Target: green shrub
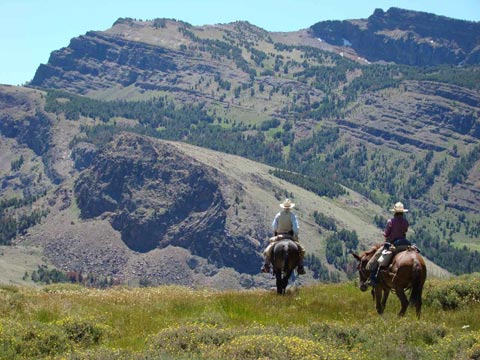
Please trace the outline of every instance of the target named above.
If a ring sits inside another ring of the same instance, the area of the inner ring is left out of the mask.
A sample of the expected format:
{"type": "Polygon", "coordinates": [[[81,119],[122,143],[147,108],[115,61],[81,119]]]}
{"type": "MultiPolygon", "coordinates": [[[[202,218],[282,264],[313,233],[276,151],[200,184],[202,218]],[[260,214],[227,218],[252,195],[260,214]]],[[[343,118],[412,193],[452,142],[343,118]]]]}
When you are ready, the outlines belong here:
{"type": "Polygon", "coordinates": [[[50,323],[56,320],[57,320],[58,314],[54,311],[45,308],[41,308],[34,312],[34,319],[37,321],[41,323],[50,323]]]}
{"type": "Polygon", "coordinates": [[[25,310],[27,303],[25,296],[17,290],[13,288],[6,286],[2,286],[0,289],[0,314],[7,314],[13,311],[16,312],[21,313],[25,310]]]}
{"type": "Polygon", "coordinates": [[[57,322],[63,329],[67,337],[75,343],[80,344],[86,347],[88,346],[95,345],[99,343],[104,333],[104,328],[96,324],[92,321],[88,320],[79,320],[70,318],[66,318],[57,322]]]}
{"type": "Polygon", "coordinates": [[[167,328],[161,331],[155,336],[150,339],[150,348],[158,351],[159,350],[168,354],[197,353],[206,347],[211,346],[218,346],[231,339],[235,336],[231,331],[208,324],[189,324],[181,326],[167,328]]]}
{"type": "Polygon", "coordinates": [[[471,276],[462,277],[447,281],[435,282],[431,282],[426,289],[424,303],[428,306],[438,306],[445,310],[454,310],[460,307],[480,302],[480,280],[477,275],[469,275],[471,276]]]}
{"type": "Polygon", "coordinates": [[[331,344],[352,348],[367,341],[368,337],[364,330],[360,326],[353,324],[327,323],[311,323],[309,330],[315,339],[320,339],[326,341],[331,344]]]}
{"type": "Polygon", "coordinates": [[[468,352],[468,358],[474,360],[480,360],[480,343],[477,343],[473,345],[468,352]]]}
{"type": "Polygon", "coordinates": [[[422,321],[418,321],[412,324],[406,324],[402,326],[403,337],[406,343],[416,344],[421,346],[426,345],[432,345],[437,344],[444,338],[448,335],[448,329],[444,325],[440,324],[428,324],[422,321]]]}
{"type": "MultiPolygon", "coordinates": [[[[62,359],[69,360],[135,360],[158,359],[158,357],[149,357],[142,354],[122,349],[115,349],[104,347],[89,349],[78,349],[73,352],[67,354],[61,357],[62,359]]],[[[170,358],[162,356],[161,360],[169,360],[170,358]]]]}
{"type": "Polygon", "coordinates": [[[344,350],[333,346],[329,344],[297,337],[293,336],[283,336],[264,334],[262,335],[247,335],[236,337],[230,341],[214,349],[208,354],[207,358],[216,359],[239,359],[243,360],[254,359],[298,360],[319,359],[349,359],[352,357],[344,350]]]}
{"type": "Polygon", "coordinates": [[[429,357],[433,359],[474,359],[480,355],[479,349],[480,339],[480,334],[473,332],[467,332],[461,335],[455,334],[451,334],[442,339],[439,343],[430,348],[430,353],[434,353],[437,357],[429,357]]]}
{"type": "Polygon", "coordinates": [[[66,336],[58,327],[46,324],[34,323],[19,324],[12,321],[2,321],[0,329],[0,359],[28,358],[29,359],[55,355],[63,353],[70,349],[71,345],[66,336]]]}
{"type": "MultiPolygon", "coordinates": [[[[313,335],[310,328],[292,325],[287,327],[267,327],[256,324],[246,327],[224,328],[216,325],[196,323],[182,326],[173,326],[163,330],[150,339],[150,344],[149,348],[154,356],[184,356],[188,358],[186,354],[204,359],[259,359],[263,358],[276,359],[315,359],[332,358],[339,359],[348,358],[347,349],[343,344],[350,341],[340,341],[336,343],[332,343],[325,338],[320,338],[313,335]]],[[[353,346],[349,346],[348,351],[359,350],[353,346]]],[[[348,331],[338,331],[337,334],[342,334],[348,331]]]]}

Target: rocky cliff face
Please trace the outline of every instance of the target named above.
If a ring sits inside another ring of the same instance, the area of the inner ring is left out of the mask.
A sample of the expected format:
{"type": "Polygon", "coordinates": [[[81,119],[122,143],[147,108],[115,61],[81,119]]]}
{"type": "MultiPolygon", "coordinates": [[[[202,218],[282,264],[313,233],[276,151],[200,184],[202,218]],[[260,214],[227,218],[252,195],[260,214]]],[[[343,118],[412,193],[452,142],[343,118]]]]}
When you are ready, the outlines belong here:
{"type": "Polygon", "coordinates": [[[55,88],[72,89],[73,84],[81,80],[85,86],[85,91],[95,89],[104,89],[116,84],[127,86],[137,81],[141,81],[146,71],[153,71],[165,74],[176,70],[176,65],[172,59],[176,54],[161,48],[137,42],[132,42],[95,32],[88,32],[86,35],[72,39],[68,47],[54,52],[50,55],[49,63],[40,65],[31,84],[49,88],[55,88]]]}
{"type": "Polygon", "coordinates": [[[14,91],[14,87],[7,87],[0,90],[0,133],[10,138],[14,138],[19,142],[26,145],[34,151],[38,155],[42,155],[47,152],[51,138],[51,128],[50,124],[51,120],[41,108],[37,102],[26,92],[22,92],[14,91]]]}
{"type": "Polygon", "coordinates": [[[480,44],[480,23],[457,20],[431,14],[392,8],[385,12],[378,8],[367,20],[324,21],[311,26],[310,30],[314,36],[318,37],[325,41],[336,45],[352,47],[357,53],[370,61],[386,61],[418,66],[445,64],[478,64],[480,44]]]}
{"type": "Polygon", "coordinates": [[[226,227],[226,211],[230,205],[226,201],[219,183],[219,175],[211,169],[196,163],[167,144],[163,143],[159,144],[145,137],[129,134],[124,134],[119,136],[98,153],[88,168],[82,172],[75,185],[75,194],[83,219],[89,219],[101,217],[109,220],[113,228],[121,233],[122,239],[129,248],[138,252],[147,253],[155,249],[170,246],[182,247],[220,267],[225,266],[232,267],[243,273],[254,273],[258,271],[258,264],[261,260],[257,249],[245,237],[228,235],[226,227]]]}
{"type": "MultiPolygon", "coordinates": [[[[52,116],[44,111],[43,102],[39,94],[27,89],[17,90],[13,87],[4,87],[0,89],[0,134],[12,139],[19,144],[23,145],[30,149],[43,163],[45,167],[45,174],[55,183],[60,183],[65,176],[53,165],[55,157],[59,156],[58,149],[53,148],[53,123],[52,116]]],[[[40,192],[31,185],[33,194],[40,192]]],[[[44,191],[43,184],[40,191],[44,191]]],[[[28,174],[29,178],[33,174],[28,174]]]]}
{"type": "Polygon", "coordinates": [[[355,129],[355,138],[361,134],[363,140],[379,143],[392,141],[396,143],[412,145],[412,148],[432,150],[438,152],[450,150],[450,140],[454,138],[466,144],[478,141],[480,137],[480,125],[477,112],[480,102],[480,96],[475,92],[450,84],[422,81],[409,81],[404,83],[402,95],[385,93],[368,94],[361,99],[352,111],[347,114],[346,118],[339,121],[342,126],[348,126],[351,130],[355,129]]]}

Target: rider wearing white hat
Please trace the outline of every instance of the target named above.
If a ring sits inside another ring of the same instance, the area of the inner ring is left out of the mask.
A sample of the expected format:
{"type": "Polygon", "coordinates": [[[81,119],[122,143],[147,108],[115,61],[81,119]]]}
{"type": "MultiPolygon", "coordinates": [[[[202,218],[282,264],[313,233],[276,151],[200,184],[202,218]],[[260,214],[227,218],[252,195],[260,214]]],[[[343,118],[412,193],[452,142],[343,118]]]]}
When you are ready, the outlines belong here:
{"type": "Polygon", "coordinates": [[[272,223],[272,229],[275,236],[270,239],[270,243],[267,247],[264,252],[265,263],[261,269],[262,272],[270,272],[270,264],[271,252],[276,241],[281,239],[286,236],[295,241],[300,251],[300,257],[299,264],[297,268],[297,273],[300,275],[305,273],[303,265],[303,259],[305,252],[305,248],[299,243],[298,238],[299,227],[296,215],[291,211],[296,205],[289,199],[285,199],[285,201],[279,205],[283,210],[277,213],[272,223]]]}

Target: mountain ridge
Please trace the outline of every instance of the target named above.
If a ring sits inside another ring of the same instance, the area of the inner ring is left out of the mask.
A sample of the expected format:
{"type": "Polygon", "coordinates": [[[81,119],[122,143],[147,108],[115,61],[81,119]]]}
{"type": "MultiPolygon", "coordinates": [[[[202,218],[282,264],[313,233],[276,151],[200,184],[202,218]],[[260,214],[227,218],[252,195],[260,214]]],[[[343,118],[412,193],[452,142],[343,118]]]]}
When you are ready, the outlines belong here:
{"type": "Polygon", "coordinates": [[[445,64],[478,64],[479,60],[480,40],[480,23],[453,19],[422,12],[418,12],[396,8],[391,8],[386,12],[378,8],[367,20],[343,21],[332,21],[320,22],[311,26],[310,29],[314,35],[336,45],[342,45],[346,43],[359,53],[370,61],[390,61],[419,66],[445,64]]]}

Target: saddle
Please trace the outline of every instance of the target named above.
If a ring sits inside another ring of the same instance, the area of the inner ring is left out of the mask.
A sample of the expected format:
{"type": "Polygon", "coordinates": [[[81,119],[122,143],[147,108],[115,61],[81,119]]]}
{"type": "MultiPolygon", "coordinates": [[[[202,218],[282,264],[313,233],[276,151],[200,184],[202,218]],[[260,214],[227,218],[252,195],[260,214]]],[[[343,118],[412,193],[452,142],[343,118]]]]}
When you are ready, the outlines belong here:
{"type": "Polygon", "coordinates": [[[293,240],[293,235],[291,235],[287,233],[288,234],[279,234],[270,238],[269,241],[270,243],[274,243],[279,241],[287,239],[289,240],[293,240]]]}
{"type": "Polygon", "coordinates": [[[415,245],[406,240],[397,243],[397,245],[392,244],[392,245],[385,246],[380,255],[377,261],[380,268],[387,268],[390,264],[394,256],[401,252],[406,251],[414,251],[420,253],[420,249],[415,245]]]}

